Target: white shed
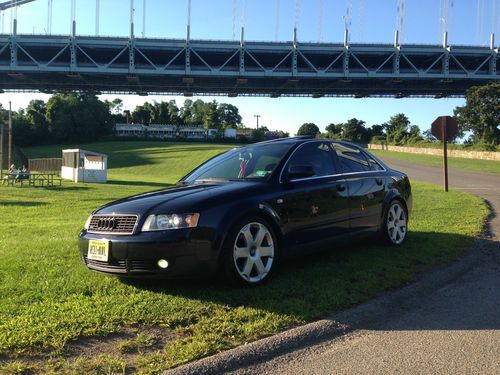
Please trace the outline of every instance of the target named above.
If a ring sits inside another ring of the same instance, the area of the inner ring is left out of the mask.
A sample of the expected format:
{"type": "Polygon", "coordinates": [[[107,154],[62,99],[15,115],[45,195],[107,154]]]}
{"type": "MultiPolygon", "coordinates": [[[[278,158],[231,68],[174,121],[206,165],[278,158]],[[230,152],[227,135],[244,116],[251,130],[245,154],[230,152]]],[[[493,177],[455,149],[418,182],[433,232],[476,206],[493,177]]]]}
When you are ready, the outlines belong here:
{"type": "Polygon", "coordinates": [[[68,149],[62,151],[63,155],[63,161],[61,169],[61,177],[64,179],[68,179],[74,182],[103,183],[107,183],[107,155],[79,149],[68,149]]]}

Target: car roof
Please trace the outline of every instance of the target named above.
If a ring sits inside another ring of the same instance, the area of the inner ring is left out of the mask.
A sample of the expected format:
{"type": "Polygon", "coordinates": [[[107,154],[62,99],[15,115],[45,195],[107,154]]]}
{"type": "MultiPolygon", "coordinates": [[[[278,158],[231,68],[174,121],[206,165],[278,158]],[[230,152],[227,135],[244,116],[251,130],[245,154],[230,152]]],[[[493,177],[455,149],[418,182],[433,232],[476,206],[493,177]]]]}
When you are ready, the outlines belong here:
{"type": "Polygon", "coordinates": [[[279,143],[282,144],[296,144],[298,145],[306,142],[313,141],[319,141],[336,143],[341,144],[352,145],[358,147],[360,146],[348,141],[340,140],[325,138],[317,138],[313,136],[296,136],[294,137],[290,137],[274,139],[266,141],[256,143],[255,145],[279,143]]]}

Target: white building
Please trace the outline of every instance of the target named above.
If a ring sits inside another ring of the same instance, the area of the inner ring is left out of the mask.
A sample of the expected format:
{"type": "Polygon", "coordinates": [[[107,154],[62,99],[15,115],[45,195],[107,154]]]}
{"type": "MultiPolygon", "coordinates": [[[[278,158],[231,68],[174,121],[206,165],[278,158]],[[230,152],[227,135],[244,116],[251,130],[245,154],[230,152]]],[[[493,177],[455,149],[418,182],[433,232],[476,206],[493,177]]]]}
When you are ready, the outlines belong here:
{"type": "Polygon", "coordinates": [[[107,155],[79,149],[68,149],[62,150],[63,156],[63,160],[61,170],[61,178],[71,180],[74,182],[107,183],[107,155]]]}
{"type": "Polygon", "coordinates": [[[224,137],[227,138],[236,138],[237,134],[237,130],[233,128],[226,128],[224,131],[224,137]]]}
{"type": "Polygon", "coordinates": [[[115,133],[117,136],[126,137],[142,137],[146,136],[147,131],[147,127],[143,125],[137,124],[116,124],[115,127],[115,133]]]}
{"type": "Polygon", "coordinates": [[[175,138],[176,136],[177,130],[177,126],[173,125],[155,124],[150,124],[147,128],[147,136],[151,138],[160,138],[158,139],[175,138]]]}
{"type": "Polygon", "coordinates": [[[178,126],[177,131],[178,137],[182,138],[193,139],[201,139],[206,138],[206,129],[202,126],[178,126]]]}

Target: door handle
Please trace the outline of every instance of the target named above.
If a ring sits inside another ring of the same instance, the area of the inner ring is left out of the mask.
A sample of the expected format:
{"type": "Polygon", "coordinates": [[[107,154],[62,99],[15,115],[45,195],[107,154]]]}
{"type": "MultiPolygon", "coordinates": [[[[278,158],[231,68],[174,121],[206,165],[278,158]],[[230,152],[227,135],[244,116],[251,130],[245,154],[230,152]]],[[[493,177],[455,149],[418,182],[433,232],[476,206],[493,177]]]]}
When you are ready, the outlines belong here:
{"type": "Polygon", "coordinates": [[[346,185],[344,184],[337,184],[336,187],[337,191],[341,192],[346,190],[346,185]]]}
{"type": "Polygon", "coordinates": [[[376,181],[376,184],[380,186],[383,185],[383,179],[379,178],[378,178],[374,181],[376,181]]]}

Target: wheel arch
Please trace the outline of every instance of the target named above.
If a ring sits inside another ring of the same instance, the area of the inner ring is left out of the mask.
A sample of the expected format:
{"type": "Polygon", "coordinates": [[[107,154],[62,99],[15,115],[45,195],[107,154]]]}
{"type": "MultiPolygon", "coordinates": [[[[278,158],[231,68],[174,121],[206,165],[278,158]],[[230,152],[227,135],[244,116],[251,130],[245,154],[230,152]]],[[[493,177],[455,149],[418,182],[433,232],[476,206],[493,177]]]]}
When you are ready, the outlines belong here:
{"type": "Polygon", "coordinates": [[[386,194],[384,198],[383,205],[382,214],[380,218],[380,222],[379,226],[381,230],[382,229],[384,224],[384,218],[386,217],[390,204],[393,200],[397,200],[402,203],[403,206],[406,212],[407,220],[408,222],[409,220],[409,216],[408,207],[405,199],[404,198],[397,189],[390,189],[386,194]]]}
{"type": "Polygon", "coordinates": [[[249,216],[256,216],[265,220],[270,224],[278,243],[278,250],[283,240],[283,232],[280,225],[281,219],[279,215],[268,205],[264,203],[260,203],[244,210],[240,211],[238,215],[229,217],[228,215],[220,222],[226,223],[221,231],[216,243],[217,255],[218,262],[220,262],[223,247],[229,233],[236,223],[249,216]]]}

